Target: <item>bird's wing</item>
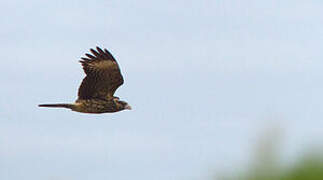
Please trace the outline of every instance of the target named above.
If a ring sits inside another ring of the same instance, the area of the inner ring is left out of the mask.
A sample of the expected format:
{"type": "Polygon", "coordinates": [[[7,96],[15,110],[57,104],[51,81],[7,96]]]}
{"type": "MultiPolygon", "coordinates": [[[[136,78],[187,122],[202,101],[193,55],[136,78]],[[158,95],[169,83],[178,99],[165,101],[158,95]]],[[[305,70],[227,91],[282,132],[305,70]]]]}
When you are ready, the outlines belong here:
{"type": "Polygon", "coordinates": [[[83,80],[79,88],[78,94],[79,98],[77,99],[89,99],[93,98],[108,99],[112,98],[117,88],[121,86],[124,82],[124,80],[119,67],[116,61],[110,52],[106,49],[103,50],[98,47],[95,48],[98,50],[90,49],[91,54],[84,54],[88,57],[84,58],[80,61],[83,67],[84,72],[86,73],[86,77],[83,80]]]}

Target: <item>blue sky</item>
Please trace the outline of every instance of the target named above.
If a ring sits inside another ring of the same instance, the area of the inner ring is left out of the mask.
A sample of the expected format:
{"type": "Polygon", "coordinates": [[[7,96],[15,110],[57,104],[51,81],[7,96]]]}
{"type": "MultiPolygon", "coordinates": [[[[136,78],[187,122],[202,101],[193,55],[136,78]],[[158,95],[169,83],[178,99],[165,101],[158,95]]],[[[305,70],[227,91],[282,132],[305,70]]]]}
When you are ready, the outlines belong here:
{"type": "Polygon", "coordinates": [[[322,2],[316,0],[258,1],[254,0],[238,1],[234,0],[218,1],[167,0],[163,1],[131,0],[113,1],[12,1],[2,0],[0,4],[1,67],[0,110],[0,179],[12,180],[25,179],[71,180],[110,179],[121,180],[130,179],[175,179],[209,179],[217,171],[231,169],[248,162],[260,135],[269,127],[278,125],[284,132],[282,151],[286,160],[294,159],[305,149],[322,141],[322,111],[323,25],[322,2]],[[115,94],[132,105],[133,110],[113,114],[91,115],[77,113],[62,109],[38,109],[37,103],[72,102],[76,99],[77,89],[84,75],[78,60],[91,48],[98,46],[109,49],[118,60],[126,82],[115,94]]]}

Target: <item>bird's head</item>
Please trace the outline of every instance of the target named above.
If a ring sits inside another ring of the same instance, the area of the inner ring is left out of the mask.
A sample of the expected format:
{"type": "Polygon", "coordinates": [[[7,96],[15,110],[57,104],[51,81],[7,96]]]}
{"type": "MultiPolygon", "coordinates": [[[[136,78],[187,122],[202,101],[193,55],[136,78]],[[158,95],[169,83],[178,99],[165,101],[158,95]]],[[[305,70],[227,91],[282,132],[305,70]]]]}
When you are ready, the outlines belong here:
{"type": "Polygon", "coordinates": [[[116,101],[118,105],[119,105],[122,110],[131,110],[132,108],[131,107],[127,102],[118,100],[116,101]]]}

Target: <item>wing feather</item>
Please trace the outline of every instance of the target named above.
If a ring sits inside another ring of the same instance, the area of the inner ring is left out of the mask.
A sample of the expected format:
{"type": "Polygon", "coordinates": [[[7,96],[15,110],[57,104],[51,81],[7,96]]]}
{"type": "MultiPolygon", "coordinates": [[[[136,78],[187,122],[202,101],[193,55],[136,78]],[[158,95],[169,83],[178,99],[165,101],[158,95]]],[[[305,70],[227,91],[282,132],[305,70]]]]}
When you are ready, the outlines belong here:
{"type": "Polygon", "coordinates": [[[90,49],[91,54],[86,53],[86,58],[82,57],[80,61],[83,67],[84,72],[86,73],[86,77],[83,80],[80,86],[78,94],[79,99],[89,99],[93,98],[108,99],[112,98],[117,88],[121,86],[124,82],[124,80],[119,67],[116,61],[110,52],[105,48],[103,52],[102,48],[96,47],[96,50],[90,49]]]}
{"type": "Polygon", "coordinates": [[[96,59],[96,57],[95,57],[90,54],[86,53],[85,55],[89,58],[92,59],[96,59]]]}

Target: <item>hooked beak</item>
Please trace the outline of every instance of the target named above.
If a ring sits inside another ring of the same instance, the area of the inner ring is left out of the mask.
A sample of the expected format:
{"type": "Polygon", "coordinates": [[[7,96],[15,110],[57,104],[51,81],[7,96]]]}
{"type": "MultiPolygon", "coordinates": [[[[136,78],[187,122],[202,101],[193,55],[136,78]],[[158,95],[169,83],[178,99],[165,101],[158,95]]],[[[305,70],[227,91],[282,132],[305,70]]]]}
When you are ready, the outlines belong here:
{"type": "Polygon", "coordinates": [[[125,108],[125,109],[129,110],[133,110],[132,109],[130,105],[126,105],[125,108]]]}

